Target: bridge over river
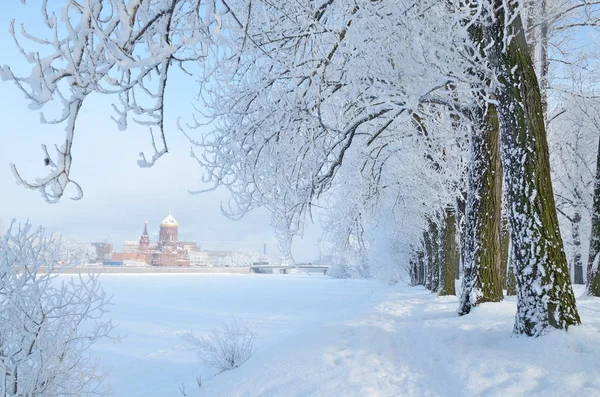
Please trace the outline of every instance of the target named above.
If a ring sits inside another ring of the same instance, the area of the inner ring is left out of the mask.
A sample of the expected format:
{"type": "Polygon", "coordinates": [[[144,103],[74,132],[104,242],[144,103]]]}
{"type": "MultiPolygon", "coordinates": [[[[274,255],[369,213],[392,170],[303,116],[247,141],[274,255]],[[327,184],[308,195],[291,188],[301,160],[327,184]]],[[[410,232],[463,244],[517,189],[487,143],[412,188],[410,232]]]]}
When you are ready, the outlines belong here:
{"type": "Polygon", "coordinates": [[[322,265],[306,265],[288,266],[284,266],[264,264],[254,264],[250,266],[250,273],[259,273],[261,270],[266,271],[270,270],[274,272],[278,272],[281,274],[287,274],[289,270],[299,269],[306,272],[317,272],[327,274],[328,266],[322,265]]]}

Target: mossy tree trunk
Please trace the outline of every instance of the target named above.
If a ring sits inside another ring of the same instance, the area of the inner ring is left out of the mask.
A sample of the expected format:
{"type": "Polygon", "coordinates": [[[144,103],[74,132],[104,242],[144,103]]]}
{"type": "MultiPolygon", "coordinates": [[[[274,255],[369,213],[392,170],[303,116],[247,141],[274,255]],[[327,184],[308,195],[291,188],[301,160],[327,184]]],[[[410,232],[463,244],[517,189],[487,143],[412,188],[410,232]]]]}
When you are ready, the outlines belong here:
{"type": "Polygon", "coordinates": [[[599,253],[600,255],[600,140],[599,140],[597,156],[596,173],[596,177],[594,186],[593,207],[590,242],[589,249],[587,272],[587,291],[588,295],[593,296],[600,297],[600,273],[598,263],[600,260],[599,253]]]}
{"type": "Polygon", "coordinates": [[[501,259],[500,242],[501,208],[501,175],[499,145],[499,127],[496,109],[492,104],[484,111],[480,108],[474,116],[481,126],[480,131],[476,131],[472,134],[471,151],[471,157],[469,167],[469,189],[466,208],[466,230],[464,252],[464,272],[458,314],[463,315],[469,313],[472,307],[484,302],[491,302],[503,300],[503,295],[498,280],[498,271],[501,259]]]}
{"type": "Polygon", "coordinates": [[[521,19],[516,10],[517,1],[509,1],[510,25],[504,26],[506,8],[501,0],[494,0],[494,15],[484,27],[484,39],[489,45],[488,57],[500,83],[496,93],[499,106],[502,157],[508,202],[510,231],[515,263],[518,304],[514,330],[516,334],[539,336],[549,327],[564,329],[580,323],[568,271],[567,261],[559,228],[550,175],[549,156],[540,90],[527,44],[521,19]]]}
{"type": "Polygon", "coordinates": [[[440,277],[441,283],[439,291],[439,296],[450,295],[455,295],[455,268],[457,252],[456,241],[456,219],[455,210],[451,205],[446,208],[445,226],[443,236],[444,239],[442,252],[444,256],[440,268],[440,277]]]}

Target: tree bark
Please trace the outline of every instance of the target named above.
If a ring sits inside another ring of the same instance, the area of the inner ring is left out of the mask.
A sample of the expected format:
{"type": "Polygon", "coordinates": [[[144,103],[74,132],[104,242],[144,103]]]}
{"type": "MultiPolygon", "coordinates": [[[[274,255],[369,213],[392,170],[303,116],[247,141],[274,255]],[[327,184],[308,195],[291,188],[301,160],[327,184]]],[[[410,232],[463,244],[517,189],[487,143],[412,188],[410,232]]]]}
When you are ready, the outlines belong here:
{"type": "Polygon", "coordinates": [[[443,251],[444,257],[442,262],[440,271],[441,285],[439,291],[439,296],[450,295],[455,295],[455,267],[457,250],[456,245],[456,217],[454,208],[449,205],[446,209],[445,229],[443,234],[444,238],[443,251]]]}
{"type": "Polygon", "coordinates": [[[572,227],[573,249],[573,280],[574,284],[584,284],[583,271],[582,254],[581,239],[580,230],[580,226],[582,218],[579,212],[580,211],[576,211],[573,217],[572,227]]]}
{"type": "Polygon", "coordinates": [[[494,15],[484,27],[484,37],[489,46],[489,59],[496,72],[499,83],[496,94],[499,104],[502,157],[507,196],[509,203],[509,219],[515,264],[518,302],[514,333],[538,337],[549,327],[564,329],[580,323],[568,271],[567,261],[559,228],[550,175],[549,155],[540,89],[533,66],[520,17],[515,9],[517,2],[510,2],[512,13],[509,26],[504,26],[505,16],[502,0],[495,0],[494,15]]]}
{"type": "Polygon", "coordinates": [[[507,284],[508,264],[510,260],[509,256],[509,252],[510,238],[508,227],[508,219],[503,216],[501,223],[502,224],[501,231],[501,266],[499,274],[499,282],[502,289],[507,289],[507,284]]]}
{"type": "Polygon", "coordinates": [[[514,296],[517,294],[516,289],[516,283],[514,262],[514,255],[512,245],[509,237],[508,260],[507,264],[506,285],[506,296],[514,296]]]}
{"type": "Polygon", "coordinates": [[[418,285],[425,285],[425,265],[424,256],[425,256],[423,251],[419,250],[417,253],[418,273],[417,278],[418,276],[418,285]]]}
{"type": "Polygon", "coordinates": [[[588,295],[593,296],[600,297],[600,272],[598,268],[600,249],[600,140],[599,138],[596,169],[596,176],[594,186],[593,207],[590,242],[588,259],[587,274],[587,291],[588,295]]]}
{"type": "Polygon", "coordinates": [[[459,235],[459,243],[457,247],[457,252],[458,250],[456,261],[455,279],[457,280],[460,278],[461,266],[464,262],[465,233],[466,217],[466,208],[467,192],[462,192],[461,195],[457,201],[457,206],[458,210],[457,217],[457,224],[458,226],[457,231],[459,235]]]}
{"type": "Polygon", "coordinates": [[[438,224],[435,222],[430,220],[430,231],[431,245],[432,255],[431,278],[431,286],[430,290],[433,292],[438,292],[439,288],[440,260],[440,236],[438,224]]]}
{"type": "Polygon", "coordinates": [[[425,265],[425,281],[424,286],[429,290],[431,290],[432,280],[432,264],[433,256],[431,240],[431,236],[429,231],[425,231],[423,239],[424,243],[425,255],[424,261],[425,265]]]}
{"type": "Polygon", "coordinates": [[[469,166],[469,191],[466,210],[466,230],[464,256],[464,271],[461,295],[458,312],[461,315],[468,314],[472,307],[484,302],[494,302],[503,300],[503,295],[498,280],[498,271],[501,259],[500,244],[501,198],[501,174],[499,144],[499,128],[496,108],[490,104],[484,114],[474,115],[482,126],[481,131],[477,131],[472,134],[471,153],[471,158],[469,166]]]}

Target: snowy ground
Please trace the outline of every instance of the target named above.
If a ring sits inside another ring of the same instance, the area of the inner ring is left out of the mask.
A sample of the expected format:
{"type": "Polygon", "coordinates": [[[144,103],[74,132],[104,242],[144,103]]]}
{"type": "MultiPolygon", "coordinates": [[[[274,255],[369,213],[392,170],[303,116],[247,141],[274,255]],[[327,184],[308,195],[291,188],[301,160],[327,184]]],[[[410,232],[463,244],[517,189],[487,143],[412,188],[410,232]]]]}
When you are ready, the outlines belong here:
{"type": "MultiPolygon", "coordinates": [[[[114,387],[116,396],[179,396],[178,385],[185,384],[188,396],[465,396],[600,396],[600,299],[579,299],[578,304],[584,326],[536,339],[511,337],[515,300],[483,305],[467,316],[460,318],[456,315],[456,298],[439,298],[419,287],[386,287],[373,281],[337,280],[321,276],[269,275],[169,275],[115,276],[103,276],[104,288],[114,295],[113,319],[120,324],[119,333],[127,336],[117,345],[105,341],[94,349],[112,369],[107,379],[114,387]],[[260,337],[255,355],[240,368],[214,376],[209,370],[200,366],[196,357],[176,335],[188,329],[201,334],[233,315],[254,322],[260,337]],[[203,386],[194,391],[195,377],[202,374],[203,386]]],[[[578,297],[584,291],[576,289],[578,297]]]]}
{"type": "Polygon", "coordinates": [[[230,274],[189,274],[184,275],[162,274],[117,275],[107,274],[100,277],[103,287],[113,298],[110,316],[118,326],[116,333],[122,336],[121,342],[104,341],[95,345],[93,353],[101,357],[103,366],[111,369],[106,379],[112,386],[117,397],[160,397],[181,396],[178,388],[183,383],[189,391],[196,383],[196,376],[201,375],[204,383],[212,381],[213,370],[202,368],[196,355],[178,336],[180,332],[191,330],[197,335],[208,333],[211,328],[234,317],[252,322],[259,338],[256,343],[257,351],[265,351],[277,345],[290,343],[295,336],[332,322],[352,318],[365,310],[374,291],[383,287],[372,281],[357,280],[345,281],[317,275],[252,275],[230,274]]]}

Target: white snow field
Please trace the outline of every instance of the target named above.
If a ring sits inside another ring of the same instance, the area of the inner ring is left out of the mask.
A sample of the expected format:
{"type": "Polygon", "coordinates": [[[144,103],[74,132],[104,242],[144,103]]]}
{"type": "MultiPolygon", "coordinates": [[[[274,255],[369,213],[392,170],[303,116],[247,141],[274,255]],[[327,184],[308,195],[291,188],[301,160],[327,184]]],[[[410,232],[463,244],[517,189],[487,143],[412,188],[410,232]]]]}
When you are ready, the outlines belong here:
{"type": "MultiPolygon", "coordinates": [[[[110,315],[119,325],[117,332],[125,338],[118,344],[106,341],[96,345],[93,352],[101,356],[103,365],[113,367],[106,380],[112,384],[116,396],[181,397],[178,387],[183,384],[188,397],[275,396],[590,396],[600,396],[600,298],[580,298],[577,303],[584,325],[565,332],[555,332],[537,339],[511,336],[515,306],[514,297],[500,303],[484,304],[465,317],[458,317],[456,297],[440,298],[420,287],[397,286],[389,287],[370,280],[339,280],[321,276],[277,275],[108,275],[102,276],[103,287],[115,297],[110,315]],[[254,322],[259,337],[254,356],[239,368],[213,376],[215,372],[201,366],[196,356],[177,335],[190,329],[199,336],[232,316],[254,322]],[[202,375],[202,387],[197,389],[195,378],[202,375]]],[[[577,288],[575,293],[580,297],[584,289],[577,288]]]]}

